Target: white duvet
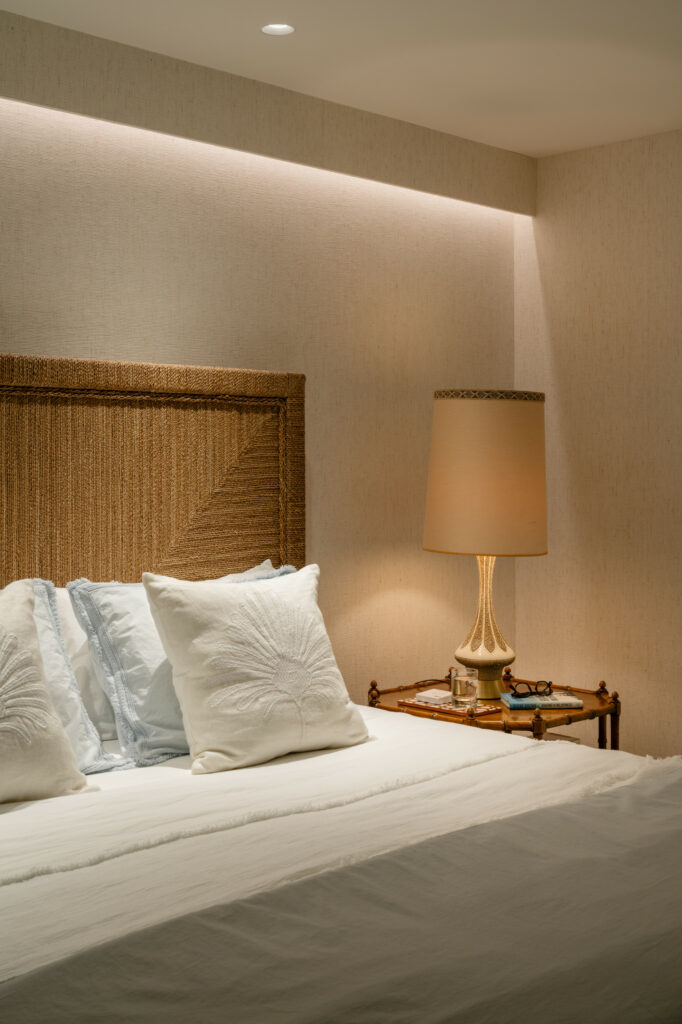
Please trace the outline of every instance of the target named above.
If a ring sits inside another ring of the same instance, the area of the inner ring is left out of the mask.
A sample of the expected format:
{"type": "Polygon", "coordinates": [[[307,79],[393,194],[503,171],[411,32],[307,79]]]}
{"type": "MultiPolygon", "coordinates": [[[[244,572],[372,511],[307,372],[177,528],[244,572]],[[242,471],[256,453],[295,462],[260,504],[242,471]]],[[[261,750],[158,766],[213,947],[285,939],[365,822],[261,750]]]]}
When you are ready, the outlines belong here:
{"type": "Polygon", "coordinates": [[[101,791],[3,808],[0,817],[0,981],[89,947],[183,914],[269,889],[302,877],[458,829],[581,797],[633,781],[647,771],[661,770],[666,764],[621,752],[599,751],[564,743],[549,743],[362,708],[372,739],[355,747],[286,757],[262,766],[208,775],[190,775],[190,758],[177,758],[159,766],[96,776],[101,791]]]}

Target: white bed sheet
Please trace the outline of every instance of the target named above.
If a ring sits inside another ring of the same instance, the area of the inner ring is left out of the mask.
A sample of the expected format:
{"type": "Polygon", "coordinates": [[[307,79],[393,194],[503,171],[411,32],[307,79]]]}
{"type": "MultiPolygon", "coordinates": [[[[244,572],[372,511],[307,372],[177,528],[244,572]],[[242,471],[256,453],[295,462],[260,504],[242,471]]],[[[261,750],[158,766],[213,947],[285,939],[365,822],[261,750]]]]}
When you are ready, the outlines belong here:
{"type": "Polygon", "coordinates": [[[370,709],[361,709],[373,739],[356,747],[291,756],[266,765],[213,775],[191,776],[188,758],[174,759],[157,766],[97,776],[100,792],[6,808],[0,819],[0,981],[99,943],[216,903],[228,902],[313,874],[444,833],[596,793],[665,768],[667,762],[559,743],[552,744],[370,709]]]}

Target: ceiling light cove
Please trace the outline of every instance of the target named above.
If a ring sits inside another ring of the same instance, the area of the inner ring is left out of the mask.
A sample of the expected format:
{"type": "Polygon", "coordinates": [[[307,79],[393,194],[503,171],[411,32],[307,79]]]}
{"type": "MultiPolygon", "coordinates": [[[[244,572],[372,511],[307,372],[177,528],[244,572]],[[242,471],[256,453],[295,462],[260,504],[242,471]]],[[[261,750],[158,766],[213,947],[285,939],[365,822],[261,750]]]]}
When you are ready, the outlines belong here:
{"type": "Polygon", "coordinates": [[[268,24],[262,27],[261,31],[266,34],[274,36],[282,36],[291,34],[295,31],[294,27],[287,24],[268,24]]]}

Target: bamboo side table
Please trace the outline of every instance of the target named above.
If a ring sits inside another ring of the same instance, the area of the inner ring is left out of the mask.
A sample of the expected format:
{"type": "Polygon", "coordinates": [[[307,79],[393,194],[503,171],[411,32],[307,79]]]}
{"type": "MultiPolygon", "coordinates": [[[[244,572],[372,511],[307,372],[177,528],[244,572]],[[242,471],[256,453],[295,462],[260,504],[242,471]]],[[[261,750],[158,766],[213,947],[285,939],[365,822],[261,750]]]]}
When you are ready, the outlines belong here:
{"type": "MultiPolygon", "coordinates": [[[[417,697],[420,690],[437,686],[449,690],[449,674],[442,678],[423,680],[417,683],[383,689],[373,679],[368,692],[368,705],[388,711],[405,713],[415,716],[451,722],[456,724],[511,733],[518,731],[531,732],[534,739],[543,740],[548,730],[569,725],[579,721],[597,719],[598,725],[598,747],[604,750],[607,746],[607,716],[610,720],[610,747],[614,750],[619,750],[619,720],[621,712],[621,703],[617,692],[609,693],[604,681],[593,691],[565,685],[553,685],[553,691],[564,691],[581,696],[583,709],[549,709],[509,710],[499,699],[482,701],[487,705],[494,705],[496,710],[484,716],[476,717],[471,713],[456,716],[443,711],[399,706],[397,702],[407,697],[417,697]]],[[[524,681],[513,676],[508,667],[504,672],[503,684],[524,681]]]]}

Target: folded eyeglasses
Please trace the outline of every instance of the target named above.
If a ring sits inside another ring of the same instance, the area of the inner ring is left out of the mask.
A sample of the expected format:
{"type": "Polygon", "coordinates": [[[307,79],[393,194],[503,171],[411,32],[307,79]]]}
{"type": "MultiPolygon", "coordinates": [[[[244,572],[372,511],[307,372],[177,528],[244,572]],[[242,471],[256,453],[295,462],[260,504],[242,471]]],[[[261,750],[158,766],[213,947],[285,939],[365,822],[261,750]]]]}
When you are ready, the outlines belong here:
{"type": "Polygon", "coordinates": [[[516,682],[510,681],[510,685],[514,696],[521,699],[533,696],[533,695],[544,696],[552,695],[553,690],[551,681],[540,680],[534,683],[530,682],[517,680],[516,682]]]}

